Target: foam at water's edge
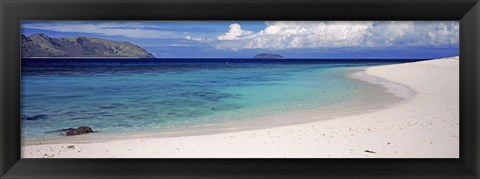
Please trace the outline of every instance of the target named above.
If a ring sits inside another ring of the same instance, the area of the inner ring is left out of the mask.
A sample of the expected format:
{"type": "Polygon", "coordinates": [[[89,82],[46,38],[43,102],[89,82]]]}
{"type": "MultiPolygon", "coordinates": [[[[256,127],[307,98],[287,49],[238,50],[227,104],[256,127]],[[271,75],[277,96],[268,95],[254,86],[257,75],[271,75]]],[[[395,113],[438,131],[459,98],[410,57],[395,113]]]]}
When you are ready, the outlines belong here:
{"type": "Polygon", "coordinates": [[[414,90],[404,85],[393,82],[380,77],[375,76],[367,74],[364,70],[351,74],[352,77],[359,80],[373,84],[383,86],[386,90],[388,92],[398,97],[405,99],[411,99],[416,93],[414,90]]]}

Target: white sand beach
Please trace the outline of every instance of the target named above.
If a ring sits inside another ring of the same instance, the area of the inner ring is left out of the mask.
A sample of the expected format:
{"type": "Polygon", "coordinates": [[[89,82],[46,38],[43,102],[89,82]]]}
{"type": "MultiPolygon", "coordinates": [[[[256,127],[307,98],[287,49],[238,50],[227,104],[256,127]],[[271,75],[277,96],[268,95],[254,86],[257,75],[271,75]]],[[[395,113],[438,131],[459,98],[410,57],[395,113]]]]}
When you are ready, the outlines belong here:
{"type": "MultiPolygon", "coordinates": [[[[449,58],[409,63],[371,67],[352,76],[371,83],[384,83],[381,79],[390,81],[386,90],[402,98],[409,99],[384,108],[359,114],[354,114],[304,123],[291,125],[251,130],[202,135],[179,137],[136,138],[89,143],[69,143],[30,145],[22,145],[22,157],[27,158],[459,158],[459,61],[458,57],[449,58]]],[[[302,118],[314,118],[320,115],[314,110],[302,113],[302,118]]]]}

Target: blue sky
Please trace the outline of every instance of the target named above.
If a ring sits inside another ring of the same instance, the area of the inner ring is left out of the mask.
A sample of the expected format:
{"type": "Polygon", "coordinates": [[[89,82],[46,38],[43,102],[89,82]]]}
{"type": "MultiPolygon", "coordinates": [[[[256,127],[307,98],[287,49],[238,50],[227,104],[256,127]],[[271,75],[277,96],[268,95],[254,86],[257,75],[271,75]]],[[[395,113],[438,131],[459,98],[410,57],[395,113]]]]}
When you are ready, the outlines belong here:
{"type": "Polygon", "coordinates": [[[22,34],[29,36],[36,33],[43,33],[52,37],[75,37],[82,36],[95,37],[119,41],[127,41],[143,47],[158,58],[249,58],[259,53],[274,53],[282,55],[288,58],[435,58],[459,55],[459,25],[457,21],[22,21],[22,34]]]}

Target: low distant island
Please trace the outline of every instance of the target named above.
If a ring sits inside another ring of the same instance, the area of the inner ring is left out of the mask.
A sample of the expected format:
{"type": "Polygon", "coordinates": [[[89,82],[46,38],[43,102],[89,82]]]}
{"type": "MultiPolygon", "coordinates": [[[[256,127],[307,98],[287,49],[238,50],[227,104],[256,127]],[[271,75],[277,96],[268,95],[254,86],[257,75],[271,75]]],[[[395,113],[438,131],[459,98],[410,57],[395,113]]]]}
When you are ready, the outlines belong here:
{"type": "Polygon", "coordinates": [[[85,37],[61,38],[53,38],[41,33],[37,33],[30,36],[21,35],[21,54],[23,58],[60,57],[76,57],[91,58],[95,57],[104,58],[154,58],[156,57],[139,46],[128,42],[121,42],[103,39],[99,38],[85,37]]]}
{"type": "Polygon", "coordinates": [[[284,57],[278,54],[260,53],[262,54],[258,54],[253,57],[255,59],[284,59],[284,57]]]}

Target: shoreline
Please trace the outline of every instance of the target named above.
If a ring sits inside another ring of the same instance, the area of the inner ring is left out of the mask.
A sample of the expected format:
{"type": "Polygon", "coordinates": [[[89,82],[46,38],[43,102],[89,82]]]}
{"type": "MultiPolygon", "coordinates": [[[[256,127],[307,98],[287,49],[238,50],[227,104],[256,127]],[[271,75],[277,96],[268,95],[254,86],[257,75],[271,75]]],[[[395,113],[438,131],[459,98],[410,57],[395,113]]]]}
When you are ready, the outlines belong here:
{"type": "Polygon", "coordinates": [[[365,97],[324,106],[297,110],[275,114],[271,114],[253,117],[249,117],[237,120],[224,121],[219,123],[194,126],[179,127],[157,131],[152,130],[144,132],[120,133],[105,134],[100,132],[91,133],[87,135],[71,136],[67,138],[60,135],[54,138],[41,141],[22,141],[22,146],[39,145],[64,144],[82,144],[96,142],[101,142],[118,141],[128,139],[145,139],[210,135],[215,134],[265,129],[306,123],[324,120],[330,120],[342,117],[367,113],[399,104],[409,100],[415,93],[413,90],[382,78],[371,76],[365,72],[368,67],[353,67],[344,74],[346,78],[352,79],[356,82],[364,83],[372,90],[367,93],[361,93],[369,97],[374,97],[375,103],[369,103],[373,99],[363,99],[365,97]],[[396,92],[395,86],[402,86],[411,96],[402,96],[403,91],[396,92]],[[391,85],[393,90],[388,91],[391,85]],[[303,116],[311,116],[306,118],[303,116]],[[375,81],[370,80],[375,78],[375,81]]]}
{"type": "MultiPolygon", "coordinates": [[[[74,158],[80,157],[123,158],[219,158],[225,157],[230,158],[329,158],[362,158],[366,157],[385,158],[405,157],[410,158],[436,157],[443,158],[458,158],[458,100],[452,100],[452,96],[458,98],[458,86],[435,82],[431,82],[430,87],[446,87],[457,95],[443,95],[437,91],[435,94],[430,94],[429,87],[425,83],[430,81],[444,78],[431,78],[431,75],[447,75],[445,80],[458,84],[458,78],[452,78],[451,74],[458,76],[458,59],[455,65],[450,58],[445,60],[435,60],[380,66],[368,67],[364,73],[375,76],[412,88],[417,94],[407,101],[391,106],[359,114],[335,117],[330,120],[320,120],[311,122],[260,129],[213,134],[188,136],[183,137],[146,138],[89,143],[30,145],[22,146],[22,157],[30,158],[47,157],[74,158]],[[446,113],[433,104],[440,101],[453,104],[447,108],[450,113],[446,113]],[[402,73],[390,74],[392,69],[401,68],[402,73]],[[453,63],[454,68],[446,70],[439,67],[451,67],[453,63]],[[363,150],[375,151],[377,153],[367,153],[363,150]],[[435,125],[441,126],[437,128],[427,127],[435,125]],[[422,71],[424,67],[429,73],[422,71]],[[74,148],[66,148],[72,144],[74,148]],[[440,119],[441,125],[435,119],[440,119]],[[303,146],[295,148],[291,146],[303,146]],[[419,76],[418,80],[413,79],[419,76]]],[[[310,118],[318,117],[314,110],[295,117],[310,118]]]]}

